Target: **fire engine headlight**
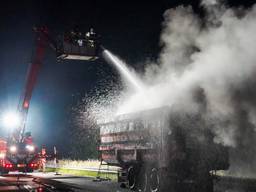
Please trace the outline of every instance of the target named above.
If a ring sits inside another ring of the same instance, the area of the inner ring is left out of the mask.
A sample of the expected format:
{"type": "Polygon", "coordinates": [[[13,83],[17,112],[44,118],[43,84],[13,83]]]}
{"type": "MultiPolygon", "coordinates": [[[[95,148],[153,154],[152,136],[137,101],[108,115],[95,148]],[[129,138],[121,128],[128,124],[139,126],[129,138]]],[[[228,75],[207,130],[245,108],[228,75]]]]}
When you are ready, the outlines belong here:
{"type": "Polygon", "coordinates": [[[11,146],[10,148],[10,152],[15,153],[17,151],[17,147],[15,146],[11,146]]]}
{"type": "Polygon", "coordinates": [[[26,145],[26,148],[29,152],[33,152],[35,149],[36,148],[32,145],[26,145]]]}
{"type": "Polygon", "coordinates": [[[0,153],[0,159],[4,159],[6,155],[5,153],[0,153]]]}
{"type": "Polygon", "coordinates": [[[2,118],[3,124],[6,128],[14,128],[18,126],[20,124],[21,120],[19,114],[14,112],[9,112],[5,114],[4,115],[2,118]]]}

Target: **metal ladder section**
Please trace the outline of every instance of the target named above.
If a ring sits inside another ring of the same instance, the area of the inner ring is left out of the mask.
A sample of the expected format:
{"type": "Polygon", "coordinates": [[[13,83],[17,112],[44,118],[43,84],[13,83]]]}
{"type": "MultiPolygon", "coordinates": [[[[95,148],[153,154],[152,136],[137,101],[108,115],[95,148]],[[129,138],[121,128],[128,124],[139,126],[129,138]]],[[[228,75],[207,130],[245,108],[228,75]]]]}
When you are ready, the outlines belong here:
{"type": "Polygon", "coordinates": [[[128,185],[128,175],[127,170],[123,169],[122,169],[118,171],[118,182],[121,183],[121,187],[129,186],[128,185]]]}
{"type": "Polygon", "coordinates": [[[97,182],[104,181],[108,181],[112,179],[109,177],[109,165],[106,163],[101,159],[98,171],[97,170],[97,175],[95,179],[93,181],[97,182]],[[101,168],[106,165],[107,166],[106,170],[105,168],[101,168]],[[104,172],[105,172],[105,174],[101,173],[104,172]]]}

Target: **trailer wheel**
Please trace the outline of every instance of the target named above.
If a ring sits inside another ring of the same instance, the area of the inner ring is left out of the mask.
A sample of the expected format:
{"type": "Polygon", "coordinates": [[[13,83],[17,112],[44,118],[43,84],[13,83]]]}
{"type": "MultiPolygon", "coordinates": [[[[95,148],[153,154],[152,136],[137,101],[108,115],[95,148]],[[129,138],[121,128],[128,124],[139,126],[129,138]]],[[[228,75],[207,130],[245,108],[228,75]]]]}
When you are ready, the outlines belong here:
{"type": "Polygon", "coordinates": [[[150,192],[159,192],[160,190],[160,179],[158,170],[156,168],[152,168],[149,179],[149,182],[150,192]]]}
{"type": "Polygon", "coordinates": [[[129,189],[134,190],[136,189],[136,172],[134,167],[132,166],[131,165],[128,169],[128,185],[129,189]]]}

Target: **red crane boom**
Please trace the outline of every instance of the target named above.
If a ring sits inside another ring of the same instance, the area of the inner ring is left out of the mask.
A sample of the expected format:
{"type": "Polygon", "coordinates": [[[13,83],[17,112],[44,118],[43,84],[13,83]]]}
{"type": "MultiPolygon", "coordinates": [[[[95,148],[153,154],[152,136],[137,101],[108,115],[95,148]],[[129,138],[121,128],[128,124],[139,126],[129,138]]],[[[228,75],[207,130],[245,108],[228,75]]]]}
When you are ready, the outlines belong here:
{"type": "Polygon", "coordinates": [[[42,63],[45,53],[46,46],[48,45],[48,40],[47,38],[48,32],[47,28],[41,28],[34,30],[37,32],[36,43],[36,47],[35,54],[33,58],[32,62],[29,68],[27,77],[26,82],[23,93],[21,97],[20,102],[18,109],[19,113],[21,117],[21,123],[17,130],[18,142],[22,142],[25,129],[26,121],[29,108],[33,90],[37,80],[38,74],[42,65],[42,63]]]}
{"type": "Polygon", "coordinates": [[[14,170],[29,172],[38,169],[39,164],[40,160],[40,156],[38,156],[37,149],[36,145],[34,143],[30,134],[24,134],[25,130],[28,112],[32,95],[43,61],[45,54],[46,48],[49,46],[55,50],[58,59],[70,59],[89,60],[93,60],[97,58],[98,46],[98,42],[96,36],[96,34],[92,31],[86,34],[86,36],[82,36],[77,33],[71,33],[70,38],[67,39],[63,38],[56,41],[51,38],[48,31],[47,27],[42,27],[38,28],[33,28],[36,33],[36,46],[32,61],[29,67],[25,84],[24,89],[22,93],[18,107],[18,111],[21,121],[18,127],[12,131],[11,135],[9,136],[8,141],[4,143],[3,147],[0,146],[0,173],[7,173],[14,170]]]}

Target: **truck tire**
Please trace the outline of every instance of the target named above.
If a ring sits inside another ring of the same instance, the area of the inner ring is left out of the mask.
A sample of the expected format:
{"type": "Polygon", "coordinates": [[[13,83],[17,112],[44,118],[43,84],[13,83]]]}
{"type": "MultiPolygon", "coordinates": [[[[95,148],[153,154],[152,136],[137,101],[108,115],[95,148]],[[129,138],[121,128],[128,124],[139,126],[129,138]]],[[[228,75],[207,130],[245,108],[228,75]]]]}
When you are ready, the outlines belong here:
{"type": "Polygon", "coordinates": [[[150,172],[149,179],[149,188],[150,192],[159,192],[160,190],[160,177],[159,172],[156,168],[152,168],[150,172]]]}
{"type": "MultiPolygon", "coordinates": [[[[148,176],[148,188],[149,192],[176,192],[177,181],[176,177],[174,177],[170,175],[170,171],[167,169],[159,169],[155,167],[154,167],[149,171],[148,176]]],[[[184,192],[183,190],[182,192],[184,192]]]]}
{"type": "Polygon", "coordinates": [[[136,171],[134,166],[130,166],[128,169],[128,178],[127,176],[128,180],[128,185],[129,189],[134,190],[136,189],[137,182],[136,179],[136,171]]]}

